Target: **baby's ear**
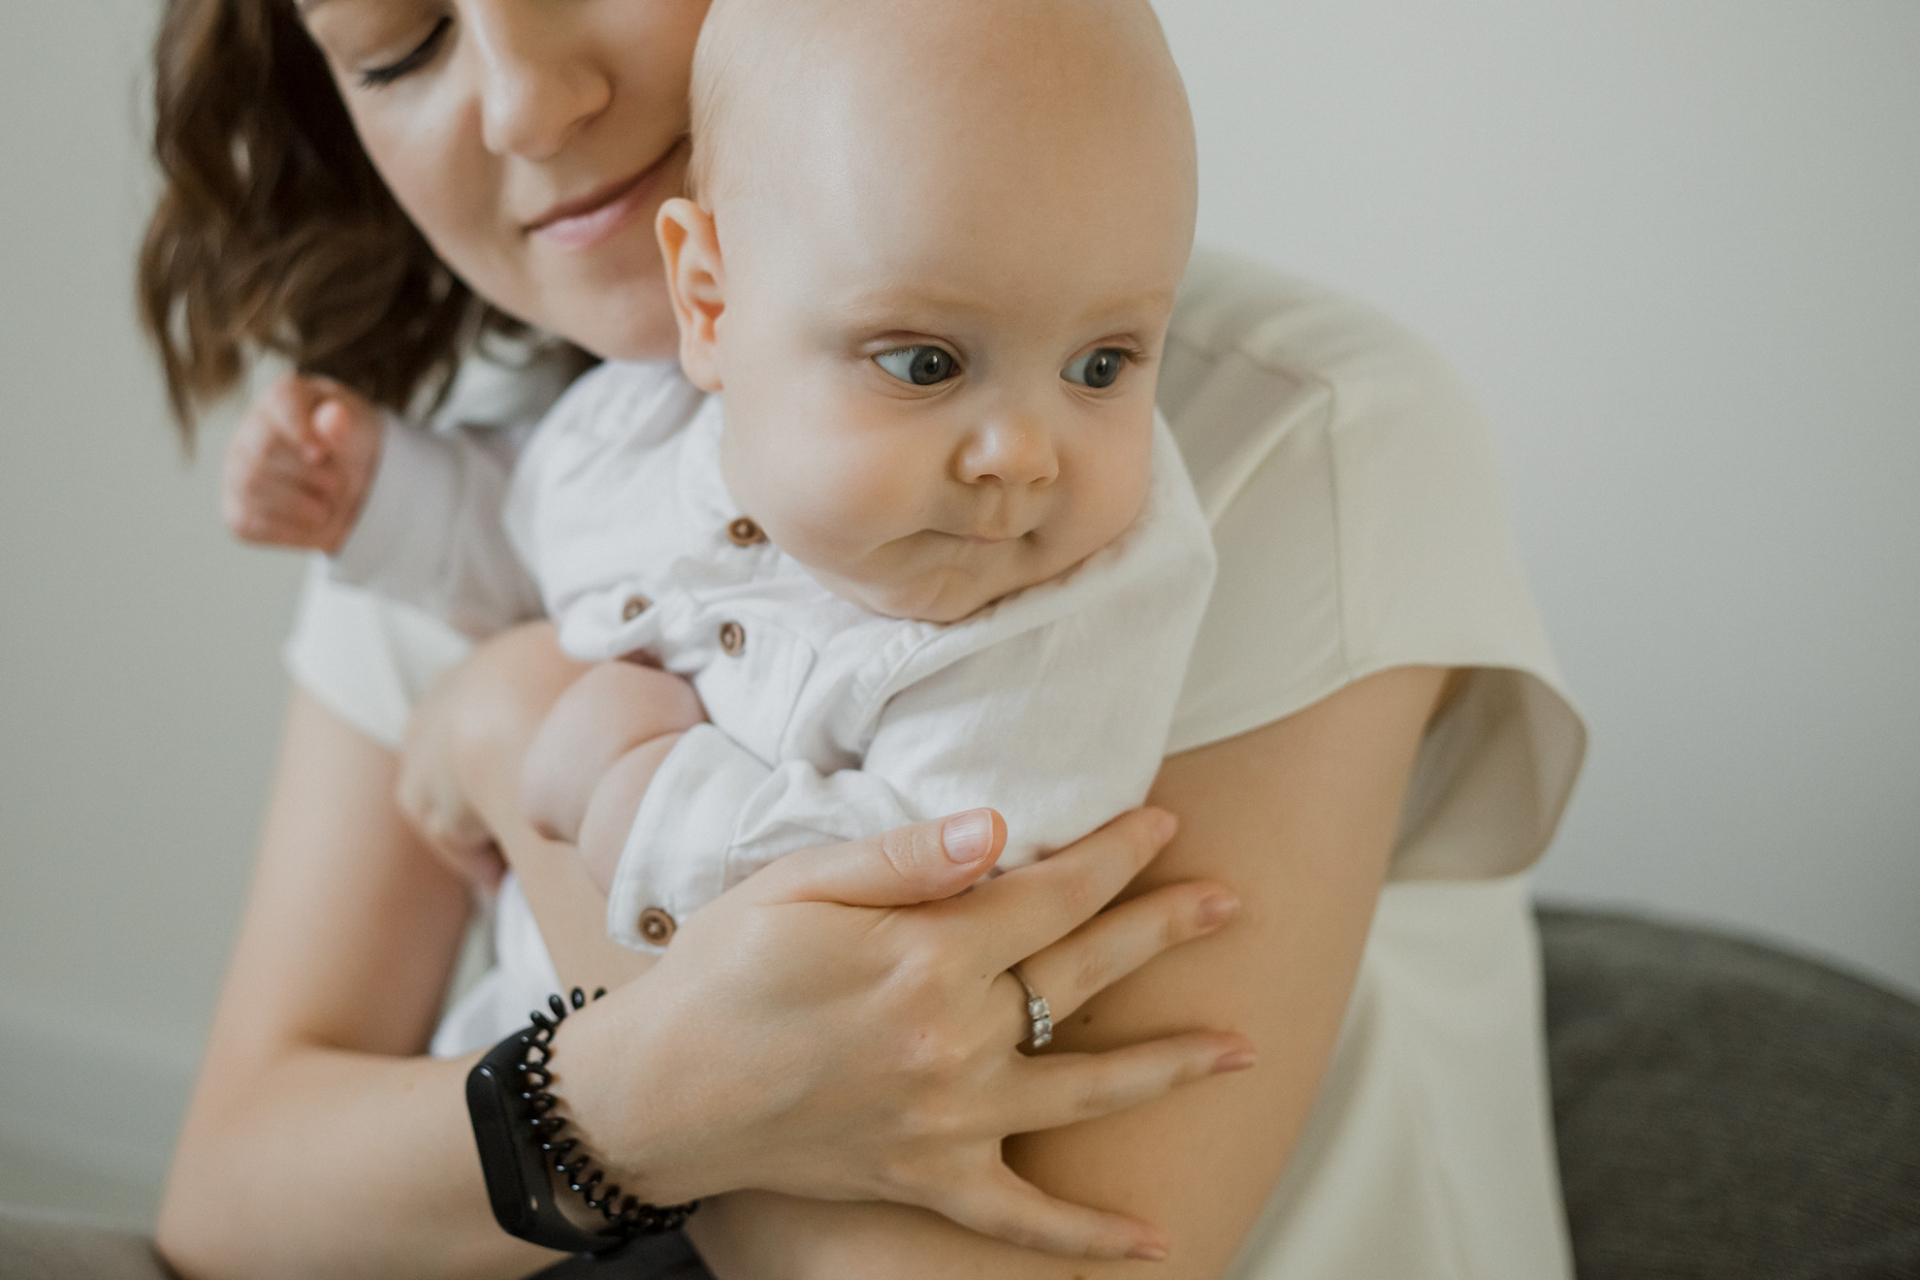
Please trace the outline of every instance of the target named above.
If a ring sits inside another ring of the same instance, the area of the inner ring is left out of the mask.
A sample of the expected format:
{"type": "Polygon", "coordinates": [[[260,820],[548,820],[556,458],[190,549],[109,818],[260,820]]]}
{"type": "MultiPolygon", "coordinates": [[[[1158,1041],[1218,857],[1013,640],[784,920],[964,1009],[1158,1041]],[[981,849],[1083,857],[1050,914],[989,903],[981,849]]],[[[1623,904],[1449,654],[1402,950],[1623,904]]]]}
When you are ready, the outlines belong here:
{"type": "Polygon", "coordinates": [[[714,220],[708,211],[684,197],[666,200],[656,218],[656,234],[661,247],[667,282],[681,336],[681,362],[687,379],[705,391],[722,390],[719,338],[724,311],[724,271],[714,220]]]}

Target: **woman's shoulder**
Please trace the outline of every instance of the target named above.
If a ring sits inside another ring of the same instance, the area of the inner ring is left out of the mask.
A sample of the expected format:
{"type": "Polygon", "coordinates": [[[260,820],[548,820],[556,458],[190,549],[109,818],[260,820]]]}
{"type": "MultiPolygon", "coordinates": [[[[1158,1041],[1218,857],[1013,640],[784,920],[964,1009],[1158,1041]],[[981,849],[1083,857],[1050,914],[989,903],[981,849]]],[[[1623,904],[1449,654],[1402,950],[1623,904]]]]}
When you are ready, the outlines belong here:
{"type": "MultiPolygon", "coordinates": [[[[1185,283],[1168,340],[1160,396],[1211,527],[1220,567],[1174,725],[1174,750],[1216,741],[1282,718],[1361,678],[1396,666],[1428,665],[1481,671],[1447,719],[1473,728],[1430,735],[1449,763],[1423,759],[1413,787],[1422,810],[1470,774],[1486,775],[1467,791],[1505,812],[1526,812],[1508,838],[1496,838],[1476,822],[1464,856],[1445,862],[1448,874],[1523,867],[1545,845],[1578,769],[1585,737],[1560,678],[1512,537],[1495,442],[1474,400],[1427,345],[1373,308],[1250,262],[1199,253],[1185,283]]],[[[1410,846],[1401,848],[1395,874],[1436,859],[1410,846]]]]}
{"type": "Polygon", "coordinates": [[[1386,314],[1330,289],[1230,255],[1200,249],[1186,275],[1171,325],[1158,395],[1206,507],[1213,516],[1239,495],[1256,467],[1291,436],[1318,435],[1341,448],[1341,462],[1351,467],[1371,453],[1431,453],[1493,473],[1491,445],[1473,399],[1428,345],[1386,314]]]}
{"type": "Polygon", "coordinates": [[[1183,372],[1190,375],[1223,358],[1231,357],[1306,379],[1338,378],[1388,370],[1438,370],[1430,352],[1411,332],[1382,312],[1333,289],[1244,258],[1214,250],[1196,249],[1180,290],[1171,327],[1172,346],[1183,372]]]}
{"type": "Polygon", "coordinates": [[[1492,436],[1472,398],[1426,345],[1379,312],[1330,291],[1241,260],[1203,253],[1186,280],[1170,336],[1159,395],[1220,551],[1222,571],[1215,611],[1271,635],[1300,641],[1296,665],[1305,666],[1309,646],[1357,676],[1411,650],[1419,660],[1440,660],[1463,626],[1482,641],[1519,629],[1533,633],[1531,606],[1508,529],[1500,470],[1492,436]]]}

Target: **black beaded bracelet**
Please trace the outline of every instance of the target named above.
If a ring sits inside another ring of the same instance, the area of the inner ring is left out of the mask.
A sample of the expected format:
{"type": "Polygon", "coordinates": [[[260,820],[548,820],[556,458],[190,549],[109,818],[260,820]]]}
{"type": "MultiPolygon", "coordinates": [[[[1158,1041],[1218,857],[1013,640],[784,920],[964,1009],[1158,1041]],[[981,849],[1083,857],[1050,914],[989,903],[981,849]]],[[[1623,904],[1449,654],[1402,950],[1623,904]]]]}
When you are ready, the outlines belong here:
{"type": "MultiPolygon", "coordinates": [[[[621,1250],[635,1238],[678,1230],[698,1206],[698,1201],[664,1207],[644,1204],[615,1185],[602,1186],[605,1173],[580,1149],[577,1138],[561,1136],[569,1121],[556,1113],[560,1100],[550,1091],[554,1032],[569,1014],[568,1004],[555,994],[548,1001],[553,1016],[534,1011],[530,1026],[498,1043],[469,1073],[465,1092],[494,1217],[506,1232],[545,1247],[604,1256],[621,1250]],[[605,1229],[589,1230],[576,1224],[561,1208],[554,1194],[553,1174],[607,1222],[605,1229]]],[[[576,987],[570,995],[573,1010],[588,1003],[584,992],[576,987]]]]}

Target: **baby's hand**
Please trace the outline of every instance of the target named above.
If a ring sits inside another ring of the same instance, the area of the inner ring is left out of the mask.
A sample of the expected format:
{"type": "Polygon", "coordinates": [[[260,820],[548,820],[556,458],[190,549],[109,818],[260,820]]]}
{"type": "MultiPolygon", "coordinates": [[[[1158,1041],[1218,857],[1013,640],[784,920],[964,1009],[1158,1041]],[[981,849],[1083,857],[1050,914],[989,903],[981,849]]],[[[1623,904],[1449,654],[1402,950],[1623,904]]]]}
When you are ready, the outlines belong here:
{"type": "Polygon", "coordinates": [[[384,435],[384,415],[363,397],[331,379],[291,374],[261,394],[249,408],[226,451],[222,487],[223,514],[232,533],[244,542],[334,552],[346,541],[370,489],[384,435]]]}

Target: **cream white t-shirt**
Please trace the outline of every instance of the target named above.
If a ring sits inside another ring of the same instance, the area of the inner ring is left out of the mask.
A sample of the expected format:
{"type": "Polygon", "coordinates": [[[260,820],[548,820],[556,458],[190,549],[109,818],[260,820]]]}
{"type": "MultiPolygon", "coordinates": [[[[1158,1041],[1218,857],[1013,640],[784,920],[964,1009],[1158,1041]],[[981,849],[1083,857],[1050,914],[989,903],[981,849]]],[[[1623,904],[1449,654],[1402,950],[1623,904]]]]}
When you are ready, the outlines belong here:
{"type": "MultiPolygon", "coordinates": [[[[1341,1038],[1306,1133],[1231,1274],[1234,1280],[1381,1274],[1415,1280],[1537,1280],[1569,1274],[1545,1094],[1537,948],[1521,872],[1543,852],[1562,814],[1584,754],[1585,729],[1565,694],[1512,545],[1491,436],[1469,398],[1423,346],[1385,318],[1336,295],[1233,259],[1201,253],[1188,273],[1171,331],[1159,395],[1214,533],[1219,573],[1174,717],[1172,751],[1224,739],[1288,715],[1373,672],[1413,663],[1471,668],[1468,686],[1426,736],[1416,764],[1390,870],[1341,1038]]],[[[397,745],[411,701],[466,642],[429,616],[334,583],[316,570],[286,656],[300,685],[375,739],[397,745]]],[[[503,928],[531,928],[512,888],[502,895],[503,928]]]]}

